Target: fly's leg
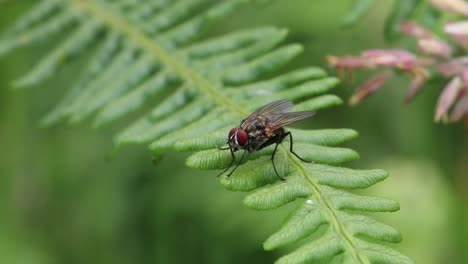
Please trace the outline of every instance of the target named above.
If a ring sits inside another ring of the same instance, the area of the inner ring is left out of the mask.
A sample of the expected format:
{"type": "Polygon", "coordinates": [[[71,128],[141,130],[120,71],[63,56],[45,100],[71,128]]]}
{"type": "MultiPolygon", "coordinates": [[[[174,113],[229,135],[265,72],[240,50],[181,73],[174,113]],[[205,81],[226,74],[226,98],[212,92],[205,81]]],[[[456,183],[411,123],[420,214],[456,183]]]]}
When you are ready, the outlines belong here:
{"type": "Polygon", "coordinates": [[[247,151],[244,151],[239,162],[237,163],[235,167],[227,176],[228,177],[229,177],[233,174],[243,161],[244,158],[247,151]]]}
{"type": "Polygon", "coordinates": [[[257,151],[269,146],[273,144],[276,144],[272,155],[271,158],[272,164],[276,175],[280,180],[285,181],[286,179],[280,176],[278,172],[277,171],[274,160],[277,150],[278,146],[283,140],[287,135],[285,134],[279,134],[275,136],[271,138],[270,138],[266,141],[259,147],[256,149],[257,151]]]}
{"type": "Polygon", "coordinates": [[[217,179],[219,177],[231,168],[235,160],[235,156],[233,150],[230,148],[229,147],[232,158],[229,164],[226,169],[221,172],[221,173],[216,176],[217,179]]]}
{"type": "Polygon", "coordinates": [[[278,146],[280,143],[282,139],[283,138],[278,138],[281,140],[278,140],[275,146],[273,153],[271,157],[271,161],[275,172],[277,177],[281,180],[284,181],[286,181],[286,179],[280,176],[278,172],[277,171],[274,160],[277,150],[278,146]]]}
{"type": "Polygon", "coordinates": [[[289,135],[290,139],[290,152],[293,154],[299,159],[304,162],[309,163],[310,163],[314,161],[309,161],[305,160],[298,155],[298,154],[293,151],[293,138],[291,132],[287,132],[284,136],[285,137],[289,135]]]}

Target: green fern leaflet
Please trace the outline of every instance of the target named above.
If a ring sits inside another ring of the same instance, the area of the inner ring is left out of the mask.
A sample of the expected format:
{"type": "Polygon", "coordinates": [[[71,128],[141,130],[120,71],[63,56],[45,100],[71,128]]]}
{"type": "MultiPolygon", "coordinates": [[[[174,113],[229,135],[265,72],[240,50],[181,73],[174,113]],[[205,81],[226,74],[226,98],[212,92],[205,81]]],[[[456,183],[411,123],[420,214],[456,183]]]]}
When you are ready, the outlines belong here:
{"type": "MultiPolygon", "coordinates": [[[[14,83],[18,87],[28,87],[53,76],[64,61],[86,52],[93,52],[88,66],[63,99],[41,122],[46,126],[62,121],[76,123],[93,117],[94,126],[102,126],[129,114],[153,106],[151,110],[117,134],[114,140],[117,146],[133,143],[147,143],[156,157],[170,150],[183,151],[196,151],[187,161],[188,166],[208,170],[222,169],[229,163],[230,155],[213,147],[225,143],[227,132],[249,113],[273,100],[286,99],[296,102],[294,111],[323,109],[342,103],[337,96],[325,94],[339,82],[336,78],[326,76],[323,70],[311,67],[276,75],[276,71],[301,53],[302,47],[297,44],[281,45],[287,34],[286,30],[270,27],[243,30],[199,42],[200,35],[212,24],[235,11],[238,6],[249,1],[243,0],[215,1],[200,0],[158,1],[136,0],[119,1],[105,0],[42,0],[3,35],[0,42],[0,54],[4,54],[17,47],[51,37],[55,33],[67,31],[69,36],[41,60],[33,70],[14,83]]],[[[252,154],[231,178],[221,178],[220,183],[229,190],[251,192],[245,199],[247,206],[260,210],[269,210],[297,200],[299,205],[290,215],[279,230],[269,237],[264,244],[265,249],[270,250],[289,245],[308,238],[308,242],[291,253],[279,259],[279,263],[413,263],[411,259],[386,246],[386,242],[396,243],[402,240],[398,231],[367,216],[362,212],[393,212],[399,209],[398,203],[389,199],[356,195],[346,190],[368,187],[385,179],[387,175],[383,170],[354,170],[335,166],[343,162],[358,159],[356,151],[335,146],[357,136],[353,130],[345,129],[303,130],[290,128],[295,137],[295,149],[300,156],[317,162],[313,164],[303,163],[291,154],[285,146],[280,146],[276,162],[280,175],[287,175],[287,182],[278,182],[269,159],[273,147],[252,154]]]]}

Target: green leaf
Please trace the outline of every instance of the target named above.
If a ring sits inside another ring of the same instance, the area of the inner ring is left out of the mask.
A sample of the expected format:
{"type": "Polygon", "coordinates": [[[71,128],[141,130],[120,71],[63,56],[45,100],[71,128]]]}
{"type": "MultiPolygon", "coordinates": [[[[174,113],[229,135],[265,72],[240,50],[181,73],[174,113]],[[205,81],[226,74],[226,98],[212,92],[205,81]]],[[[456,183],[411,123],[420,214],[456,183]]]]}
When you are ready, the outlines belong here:
{"type": "MultiPolygon", "coordinates": [[[[344,254],[345,250],[341,244],[339,238],[334,234],[330,232],[325,235],[319,239],[308,243],[297,250],[281,258],[276,262],[277,264],[296,263],[330,263],[334,257],[340,254],[344,254]]],[[[356,263],[355,261],[350,263],[356,263]]]]}
{"type": "Polygon", "coordinates": [[[353,8],[343,20],[343,26],[351,26],[355,24],[360,20],[367,14],[373,3],[373,0],[355,0],[353,4],[353,8]]]}
{"type": "MultiPolygon", "coordinates": [[[[295,43],[283,44],[288,30],[271,27],[264,27],[236,31],[212,38],[203,38],[204,31],[224,17],[234,13],[237,7],[250,1],[244,0],[211,1],[207,0],[154,1],[46,0],[40,2],[15,25],[0,38],[0,55],[20,46],[52,37],[53,33],[65,31],[70,35],[47,54],[31,72],[15,83],[22,87],[29,87],[55,75],[65,59],[72,60],[79,54],[91,52],[90,61],[80,78],[70,86],[64,98],[41,122],[45,125],[52,125],[60,121],[75,123],[92,118],[95,126],[102,126],[133,114],[138,117],[116,134],[114,141],[117,146],[134,143],[146,143],[157,158],[169,151],[195,151],[187,160],[187,166],[207,170],[224,169],[231,161],[231,153],[215,148],[226,143],[228,131],[254,110],[274,100],[287,99],[295,102],[294,111],[317,111],[342,104],[342,99],[327,93],[338,84],[339,79],[328,76],[321,68],[309,67],[285,72],[280,70],[303,51],[302,45],[295,43]]],[[[287,139],[279,146],[275,160],[277,171],[286,181],[279,181],[273,168],[271,157],[274,146],[249,154],[232,177],[220,176],[220,183],[228,190],[250,192],[243,201],[247,206],[260,210],[270,210],[294,202],[297,206],[280,228],[264,242],[265,249],[270,250],[308,240],[304,245],[279,259],[277,263],[327,263],[338,260],[344,263],[413,263],[410,259],[389,248],[384,242],[399,242],[401,238],[398,231],[367,216],[368,212],[392,212],[399,209],[398,203],[387,198],[362,196],[352,193],[351,189],[366,188],[385,179],[389,175],[381,170],[355,170],[337,166],[345,162],[358,159],[359,155],[352,149],[336,146],[356,137],[358,133],[349,129],[326,129],[308,130],[289,128],[294,138],[294,144],[287,139]],[[303,162],[290,152],[290,143],[298,155],[312,162],[303,162]]],[[[240,151],[235,154],[238,160],[241,155],[240,151]]]]}

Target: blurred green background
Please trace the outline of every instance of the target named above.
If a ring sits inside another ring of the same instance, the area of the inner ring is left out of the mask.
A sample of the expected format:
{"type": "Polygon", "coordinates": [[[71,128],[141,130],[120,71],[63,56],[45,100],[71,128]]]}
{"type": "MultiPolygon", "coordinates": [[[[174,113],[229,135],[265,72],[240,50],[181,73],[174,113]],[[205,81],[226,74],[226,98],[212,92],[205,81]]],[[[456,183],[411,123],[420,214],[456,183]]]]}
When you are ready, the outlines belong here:
{"type": "MultiPolygon", "coordinates": [[[[38,122],[70,85],[86,60],[85,56],[65,66],[55,79],[26,91],[14,91],[9,83],[27,71],[57,40],[49,40],[15,52],[0,59],[0,216],[0,263],[271,263],[287,251],[264,252],[261,242],[277,228],[293,205],[271,212],[256,212],[241,205],[244,194],[225,191],[215,180],[215,172],[196,171],[183,166],[186,155],[170,153],[156,166],[151,162],[150,154],[144,146],[125,147],[109,160],[112,149],[111,139],[118,126],[97,130],[90,129],[88,124],[72,127],[39,128],[38,122]]],[[[356,168],[381,168],[390,171],[389,179],[369,189],[372,194],[394,198],[401,203],[401,211],[391,214],[381,214],[376,216],[401,230],[405,240],[397,247],[419,263],[468,263],[468,133],[461,124],[443,125],[433,123],[433,108],[443,84],[430,84],[410,106],[402,103],[408,80],[402,77],[394,81],[384,90],[360,106],[351,108],[346,105],[324,111],[306,125],[311,128],[354,128],[361,136],[347,145],[361,153],[361,160],[345,165],[356,168]]],[[[340,24],[352,1],[299,0],[283,1],[279,0],[267,5],[257,4],[247,6],[208,32],[208,36],[257,25],[274,25],[290,29],[289,40],[305,45],[305,53],[294,62],[294,66],[315,65],[326,67],[324,57],[329,54],[342,55],[356,53],[363,49],[391,47],[382,39],[382,24],[392,1],[381,1],[357,27],[342,29],[340,24]]],[[[28,9],[35,0],[0,2],[0,32],[4,31],[20,14],[28,9]]],[[[344,83],[334,91],[346,99],[366,76],[360,75],[353,84],[344,83]]]]}

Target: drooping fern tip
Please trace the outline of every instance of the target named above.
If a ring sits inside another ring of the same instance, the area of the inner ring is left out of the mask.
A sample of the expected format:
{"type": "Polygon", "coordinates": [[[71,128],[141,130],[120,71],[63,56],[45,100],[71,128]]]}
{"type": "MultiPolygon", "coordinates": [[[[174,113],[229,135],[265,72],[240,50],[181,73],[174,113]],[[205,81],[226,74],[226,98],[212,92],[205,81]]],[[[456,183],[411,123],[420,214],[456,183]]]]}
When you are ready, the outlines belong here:
{"type": "MultiPolygon", "coordinates": [[[[136,144],[147,144],[156,157],[169,151],[194,152],[187,160],[187,165],[197,169],[217,170],[225,168],[232,158],[231,154],[213,147],[226,143],[226,133],[244,117],[267,103],[278,100],[294,101],[293,111],[317,111],[341,104],[342,100],[335,95],[325,94],[340,82],[317,67],[306,67],[290,71],[280,70],[303,51],[302,45],[293,43],[283,44],[287,31],[273,27],[262,27],[239,30],[208,38],[203,34],[212,25],[235,12],[239,7],[250,2],[245,0],[210,1],[206,0],[115,1],[105,0],[41,0],[0,37],[0,54],[4,54],[18,47],[48,39],[60,32],[68,36],[49,51],[31,71],[15,82],[19,86],[46,89],[38,85],[43,81],[54,76],[66,56],[70,62],[79,55],[89,53],[89,62],[67,91],[63,99],[42,120],[42,124],[51,125],[61,122],[76,123],[91,119],[95,126],[105,125],[132,114],[139,117],[120,130],[114,138],[115,145],[136,144]]],[[[288,179],[286,183],[278,181],[270,157],[275,149],[272,145],[250,154],[232,177],[220,177],[220,183],[228,190],[249,192],[244,202],[250,207],[260,210],[271,210],[294,201],[298,205],[281,226],[264,244],[265,249],[271,250],[308,239],[302,246],[279,259],[277,263],[326,263],[338,261],[342,263],[412,263],[411,259],[392,249],[386,243],[398,243],[401,238],[398,231],[363,214],[367,212],[392,212],[398,210],[398,203],[390,199],[353,194],[350,190],[369,187],[388,176],[383,170],[357,170],[336,166],[344,162],[358,159],[359,155],[354,150],[335,146],[358,136],[355,131],[348,129],[318,129],[312,130],[287,128],[294,136],[294,151],[300,157],[315,163],[303,163],[285,146],[290,139],[286,138],[277,148],[275,164],[278,173],[288,179]]]]}

